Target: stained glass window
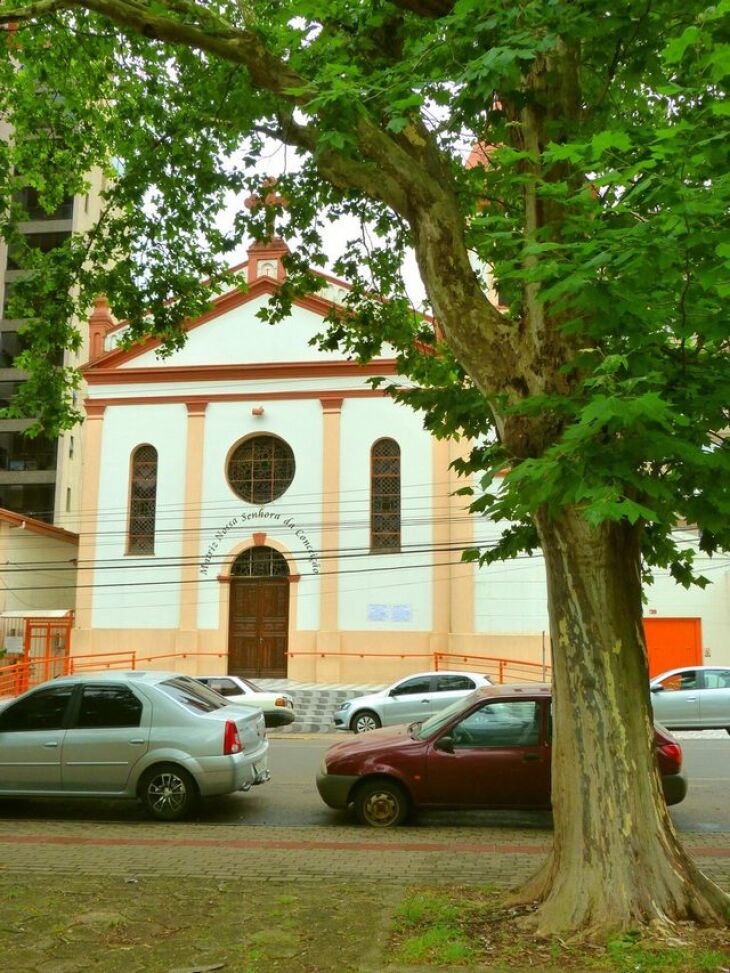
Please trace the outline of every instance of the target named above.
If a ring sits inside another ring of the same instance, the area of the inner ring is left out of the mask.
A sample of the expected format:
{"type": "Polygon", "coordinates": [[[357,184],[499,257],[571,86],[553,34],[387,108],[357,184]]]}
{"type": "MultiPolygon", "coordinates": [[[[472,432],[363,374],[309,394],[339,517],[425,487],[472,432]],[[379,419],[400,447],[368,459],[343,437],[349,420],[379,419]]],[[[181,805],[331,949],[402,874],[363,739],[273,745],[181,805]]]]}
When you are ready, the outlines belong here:
{"type": "Polygon", "coordinates": [[[272,435],[258,435],[245,440],[239,445],[230,456],[227,473],[230,485],[237,494],[249,503],[258,504],[268,503],[282,496],[292,482],[295,471],[295,461],[293,452],[286,442],[272,435]]]}
{"type": "Polygon", "coordinates": [[[284,577],[290,575],[286,560],[282,554],[268,546],[255,546],[246,550],[236,558],[231,570],[231,575],[235,577],[284,577]]]}
{"type": "Polygon", "coordinates": [[[394,440],[385,438],[374,443],[371,452],[371,551],[399,551],[401,543],[401,514],[400,509],[401,477],[401,465],[400,448],[394,440]]]}
{"type": "Polygon", "coordinates": [[[158,458],[156,449],[147,443],[136,448],[131,458],[131,479],[128,542],[128,554],[154,554],[156,503],[157,473],[158,458]]]}

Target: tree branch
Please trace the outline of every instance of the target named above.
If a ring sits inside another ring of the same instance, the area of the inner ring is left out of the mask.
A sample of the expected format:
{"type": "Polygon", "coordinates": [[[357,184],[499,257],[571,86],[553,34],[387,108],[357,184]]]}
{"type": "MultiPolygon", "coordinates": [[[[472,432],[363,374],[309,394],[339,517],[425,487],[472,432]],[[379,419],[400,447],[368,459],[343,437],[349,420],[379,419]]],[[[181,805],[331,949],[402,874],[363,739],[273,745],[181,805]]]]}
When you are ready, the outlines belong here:
{"type": "MultiPolygon", "coordinates": [[[[288,92],[292,89],[302,86],[302,79],[269,51],[258,36],[250,31],[237,28],[219,18],[215,19],[221,29],[211,31],[161,15],[132,0],[38,0],[33,4],[0,13],[0,24],[34,20],[55,12],[85,9],[99,14],[150,39],[192,47],[244,66],[255,86],[297,102],[288,92]]],[[[191,15],[195,13],[203,23],[210,18],[209,12],[194,2],[184,4],[191,15]]]]}
{"type": "Polygon", "coordinates": [[[430,19],[438,19],[450,13],[453,9],[455,0],[391,0],[394,6],[430,19]]]}
{"type": "MultiPolygon", "coordinates": [[[[136,0],[39,0],[27,6],[0,14],[0,22],[27,21],[59,11],[90,10],[147,38],[198,49],[246,68],[254,88],[274,95],[279,102],[279,120],[284,141],[312,152],[321,175],[341,190],[358,190],[384,203],[405,218],[413,229],[416,254],[424,281],[428,283],[429,299],[456,354],[474,381],[488,396],[522,389],[524,382],[513,350],[512,327],[488,300],[470,263],[464,236],[464,219],[451,187],[453,182],[432,134],[416,115],[397,137],[385,131],[362,110],[352,130],[358,153],[341,152],[324,145],[315,124],[303,125],[294,120],[294,108],[306,104],[308,83],[274,55],[254,32],[216,20],[215,31],[159,14],[136,0]]],[[[402,0],[399,6],[441,14],[451,8],[450,0],[402,0]]],[[[204,23],[209,17],[195,0],[172,0],[167,9],[184,10],[204,23]]]]}

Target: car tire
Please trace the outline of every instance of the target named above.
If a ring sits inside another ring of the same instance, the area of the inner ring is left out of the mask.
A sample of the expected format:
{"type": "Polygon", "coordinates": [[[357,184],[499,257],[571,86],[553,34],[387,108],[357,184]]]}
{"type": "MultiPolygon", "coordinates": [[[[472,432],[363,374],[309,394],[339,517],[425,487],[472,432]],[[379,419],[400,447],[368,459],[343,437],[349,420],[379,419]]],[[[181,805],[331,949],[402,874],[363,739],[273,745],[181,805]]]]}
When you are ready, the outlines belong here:
{"type": "Polygon", "coordinates": [[[395,827],[405,822],[410,810],[410,802],[405,790],[395,781],[387,779],[379,779],[362,784],[354,794],[354,807],[357,818],[360,823],[374,827],[395,827]]]}
{"type": "Polygon", "coordinates": [[[147,770],[141,778],[138,790],[138,794],[149,816],[157,820],[174,821],[184,819],[195,809],[199,800],[198,788],[192,776],[184,769],[174,764],[159,764],[147,770]]]}
{"type": "Polygon", "coordinates": [[[362,710],[353,716],[350,726],[353,732],[358,733],[368,732],[381,727],[382,723],[377,714],[369,710],[362,710]]]}

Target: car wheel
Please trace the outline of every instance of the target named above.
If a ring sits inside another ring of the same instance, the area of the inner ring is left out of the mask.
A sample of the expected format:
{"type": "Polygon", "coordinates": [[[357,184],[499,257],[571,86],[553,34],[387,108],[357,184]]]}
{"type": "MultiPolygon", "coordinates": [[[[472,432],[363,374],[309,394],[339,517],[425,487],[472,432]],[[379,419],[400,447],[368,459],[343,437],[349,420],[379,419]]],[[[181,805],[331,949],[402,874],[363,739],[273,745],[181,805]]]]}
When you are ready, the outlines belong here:
{"type": "Polygon", "coordinates": [[[159,820],[172,821],[183,819],[194,809],[198,801],[198,790],[194,780],[188,772],[174,764],[160,764],[148,770],[141,779],[138,792],[147,813],[152,817],[159,820]]]}
{"type": "Polygon", "coordinates": [[[351,721],[351,729],[356,733],[368,732],[381,727],[382,725],[380,718],[373,712],[368,710],[364,710],[356,714],[351,721]]]}
{"type": "Polygon", "coordinates": [[[360,823],[376,827],[394,827],[403,823],[409,812],[409,800],[403,788],[395,782],[390,780],[375,780],[361,785],[356,792],[354,798],[355,813],[360,823]]]}

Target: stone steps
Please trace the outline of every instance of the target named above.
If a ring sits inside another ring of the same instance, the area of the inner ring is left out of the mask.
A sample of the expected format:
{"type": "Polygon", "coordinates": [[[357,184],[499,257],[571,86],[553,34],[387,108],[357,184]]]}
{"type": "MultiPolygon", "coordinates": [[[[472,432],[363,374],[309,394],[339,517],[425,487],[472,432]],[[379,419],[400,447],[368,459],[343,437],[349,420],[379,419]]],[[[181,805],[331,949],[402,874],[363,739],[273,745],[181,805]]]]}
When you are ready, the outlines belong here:
{"type": "Polygon", "coordinates": [[[257,679],[256,683],[263,691],[284,691],[294,698],[296,720],[288,726],[275,728],[274,733],[304,733],[333,732],[332,713],[344,700],[372,693],[384,687],[380,685],[348,685],[301,683],[285,679],[257,679]]]}

